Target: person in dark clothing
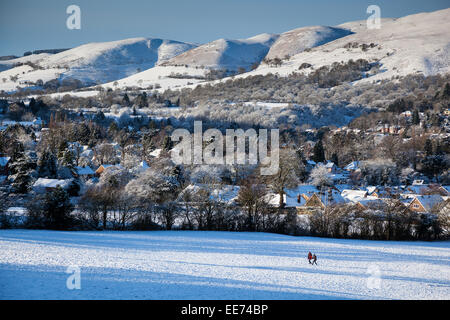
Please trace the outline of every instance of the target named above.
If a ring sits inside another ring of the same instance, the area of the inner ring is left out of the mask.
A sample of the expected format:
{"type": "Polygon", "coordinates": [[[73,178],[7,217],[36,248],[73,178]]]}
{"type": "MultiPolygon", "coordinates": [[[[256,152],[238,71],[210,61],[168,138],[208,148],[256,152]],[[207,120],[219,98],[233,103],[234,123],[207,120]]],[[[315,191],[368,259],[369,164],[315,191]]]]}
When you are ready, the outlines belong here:
{"type": "Polygon", "coordinates": [[[316,264],[317,266],[317,257],[314,253],[312,257],[313,261],[312,263],[313,265],[316,264]]]}
{"type": "Polygon", "coordinates": [[[312,255],[310,251],[308,254],[308,260],[311,265],[311,263],[312,255]]]}

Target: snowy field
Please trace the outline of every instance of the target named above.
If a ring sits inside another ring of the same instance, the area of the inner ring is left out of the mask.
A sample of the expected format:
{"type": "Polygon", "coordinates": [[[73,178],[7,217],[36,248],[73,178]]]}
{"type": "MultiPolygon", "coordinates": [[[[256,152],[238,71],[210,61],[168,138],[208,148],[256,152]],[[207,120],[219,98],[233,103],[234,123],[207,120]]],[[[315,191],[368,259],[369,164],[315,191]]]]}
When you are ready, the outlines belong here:
{"type": "Polygon", "coordinates": [[[450,242],[395,242],[328,239],[259,233],[204,232],[192,231],[120,232],[68,232],[21,230],[0,230],[0,299],[246,299],[450,299],[450,242]],[[66,286],[67,279],[71,274],[66,273],[68,266],[79,266],[81,273],[81,290],[69,290],[66,286]],[[318,256],[318,266],[309,265],[305,257],[309,250],[318,256]]]}

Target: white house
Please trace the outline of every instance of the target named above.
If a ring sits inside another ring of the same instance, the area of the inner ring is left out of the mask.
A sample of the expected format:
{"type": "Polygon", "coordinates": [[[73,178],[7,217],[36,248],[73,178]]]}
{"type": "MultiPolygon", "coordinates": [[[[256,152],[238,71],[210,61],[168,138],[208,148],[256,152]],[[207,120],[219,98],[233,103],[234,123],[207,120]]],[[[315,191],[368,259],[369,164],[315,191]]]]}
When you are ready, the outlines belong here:
{"type": "Polygon", "coordinates": [[[53,190],[59,186],[64,189],[67,189],[70,185],[72,181],[72,179],[67,179],[63,180],[55,179],[40,178],[33,184],[32,189],[37,193],[42,193],[53,190]]]}

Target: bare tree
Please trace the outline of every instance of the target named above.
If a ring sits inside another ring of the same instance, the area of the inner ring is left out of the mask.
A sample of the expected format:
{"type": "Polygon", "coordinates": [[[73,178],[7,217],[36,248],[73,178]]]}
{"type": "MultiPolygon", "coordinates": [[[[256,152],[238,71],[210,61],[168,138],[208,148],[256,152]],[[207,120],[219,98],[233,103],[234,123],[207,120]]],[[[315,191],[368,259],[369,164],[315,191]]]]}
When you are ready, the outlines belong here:
{"type": "Polygon", "coordinates": [[[286,188],[291,188],[296,186],[300,183],[299,174],[301,165],[296,153],[293,149],[281,149],[279,156],[279,167],[277,173],[273,175],[267,176],[262,177],[271,188],[273,192],[274,192],[280,196],[279,204],[280,208],[284,207],[284,193],[286,188]]]}

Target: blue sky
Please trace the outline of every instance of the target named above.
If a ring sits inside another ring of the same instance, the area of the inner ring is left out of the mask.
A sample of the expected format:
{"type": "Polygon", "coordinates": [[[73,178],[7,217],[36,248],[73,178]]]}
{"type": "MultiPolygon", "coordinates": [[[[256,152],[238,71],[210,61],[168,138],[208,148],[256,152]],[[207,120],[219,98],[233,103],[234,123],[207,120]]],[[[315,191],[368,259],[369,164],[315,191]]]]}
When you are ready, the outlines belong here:
{"type": "Polygon", "coordinates": [[[279,33],[303,26],[314,25],[334,25],[350,21],[367,19],[366,7],[371,4],[379,5],[382,17],[399,17],[420,12],[437,10],[450,7],[450,0],[374,0],[370,1],[360,0],[311,0],[307,1],[295,0],[161,0],[125,0],[121,1],[93,0],[0,0],[0,55],[20,55],[29,50],[73,47],[87,42],[110,41],[133,37],[155,37],[197,43],[204,43],[220,38],[236,39],[249,37],[263,32],[279,33]],[[73,3],[81,7],[81,30],[69,30],[66,26],[66,8],[73,3]]]}

